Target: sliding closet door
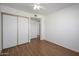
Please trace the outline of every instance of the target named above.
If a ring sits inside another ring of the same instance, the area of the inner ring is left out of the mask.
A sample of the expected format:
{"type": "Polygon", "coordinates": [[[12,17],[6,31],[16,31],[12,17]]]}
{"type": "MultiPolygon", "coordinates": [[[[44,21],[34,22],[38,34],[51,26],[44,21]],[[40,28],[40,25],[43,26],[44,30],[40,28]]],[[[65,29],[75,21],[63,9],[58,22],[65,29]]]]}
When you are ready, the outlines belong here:
{"type": "Polygon", "coordinates": [[[3,49],[15,46],[17,45],[17,18],[18,17],[14,16],[3,14],[3,49]]]}
{"type": "Polygon", "coordinates": [[[22,44],[28,42],[28,19],[23,17],[18,17],[18,44],[22,44]]]}

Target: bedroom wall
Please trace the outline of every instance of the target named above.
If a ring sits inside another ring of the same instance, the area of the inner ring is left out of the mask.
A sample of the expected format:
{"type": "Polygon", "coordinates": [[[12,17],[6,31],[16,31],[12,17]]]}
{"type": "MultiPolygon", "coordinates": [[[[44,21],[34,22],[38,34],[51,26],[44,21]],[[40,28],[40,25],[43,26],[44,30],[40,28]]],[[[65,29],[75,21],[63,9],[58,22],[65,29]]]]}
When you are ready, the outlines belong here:
{"type": "Polygon", "coordinates": [[[54,13],[51,12],[52,14],[46,16],[45,19],[45,39],[51,42],[59,45],[72,50],[79,52],[79,4],[75,4],[77,5],[74,5],[70,7],[65,8],[54,13]]]}
{"type": "Polygon", "coordinates": [[[2,46],[1,43],[2,45],[1,40],[1,6],[0,8],[0,53],[2,48],[1,47],[2,46]]]}

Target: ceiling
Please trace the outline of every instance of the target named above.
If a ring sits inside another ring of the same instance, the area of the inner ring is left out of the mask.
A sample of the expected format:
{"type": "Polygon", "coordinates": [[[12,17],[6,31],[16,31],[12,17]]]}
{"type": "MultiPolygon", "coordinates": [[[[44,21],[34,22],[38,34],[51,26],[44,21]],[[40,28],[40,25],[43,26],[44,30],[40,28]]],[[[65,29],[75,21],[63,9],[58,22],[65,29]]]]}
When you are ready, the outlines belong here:
{"type": "Polygon", "coordinates": [[[1,3],[1,5],[4,5],[17,9],[27,12],[37,14],[35,13],[44,15],[52,13],[59,10],[70,6],[76,4],[74,3],[41,3],[40,5],[44,7],[39,10],[33,10],[33,6],[31,6],[35,3],[1,3]]]}

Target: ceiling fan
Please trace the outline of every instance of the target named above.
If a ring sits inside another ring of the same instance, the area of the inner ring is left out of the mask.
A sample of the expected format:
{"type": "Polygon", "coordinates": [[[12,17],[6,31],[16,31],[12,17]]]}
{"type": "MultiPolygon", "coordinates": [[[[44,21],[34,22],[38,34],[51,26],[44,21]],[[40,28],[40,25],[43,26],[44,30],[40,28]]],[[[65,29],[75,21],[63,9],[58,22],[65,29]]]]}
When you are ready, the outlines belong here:
{"type": "Polygon", "coordinates": [[[34,10],[37,10],[44,9],[44,7],[40,5],[42,3],[35,3],[32,5],[34,10]]]}

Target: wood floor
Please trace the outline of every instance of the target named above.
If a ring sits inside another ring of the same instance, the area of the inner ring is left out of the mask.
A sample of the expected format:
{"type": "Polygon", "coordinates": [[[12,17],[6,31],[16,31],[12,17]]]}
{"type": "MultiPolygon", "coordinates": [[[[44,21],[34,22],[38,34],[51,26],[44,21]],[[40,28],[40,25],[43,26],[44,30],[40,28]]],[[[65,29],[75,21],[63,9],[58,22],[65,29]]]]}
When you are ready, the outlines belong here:
{"type": "Polygon", "coordinates": [[[45,40],[33,40],[29,43],[28,43],[21,45],[15,47],[2,50],[3,55],[12,56],[79,56],[79,53],[72,51],[57,45],[52,43],[45,40]]]}

